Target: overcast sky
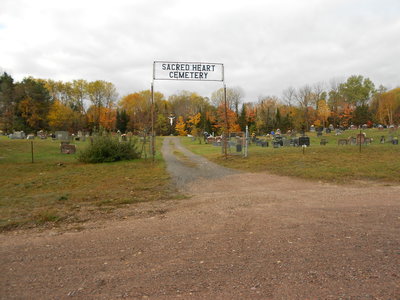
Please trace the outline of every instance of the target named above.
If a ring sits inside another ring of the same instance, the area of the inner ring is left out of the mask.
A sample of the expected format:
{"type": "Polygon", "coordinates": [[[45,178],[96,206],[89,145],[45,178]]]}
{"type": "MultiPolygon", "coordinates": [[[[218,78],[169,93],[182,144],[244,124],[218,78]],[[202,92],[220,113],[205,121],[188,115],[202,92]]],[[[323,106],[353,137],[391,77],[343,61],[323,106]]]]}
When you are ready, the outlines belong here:
{"type": "MultiPolygon", "coordinates": [[[[382,84],[390,88],[400,86],[400,0],[394,0],[232,0],[228,1],[208,0],[111,0],[107,1],[63,0],[0,0],[0,71],[6,71],[19,81],[27,76],[67,81],[82,78],[90,81],[99,79],[115,83],[120,96],[150,88],[154,60],[210,62],[224,63],[226,87],[242,87],[246,101],[256,101],[260,96],[273,95],[280,96],[283,89],[291,86],[298,88],[306,84],[329,81],[333,78],[344,80],[351,75],[359,74],[369,78],[378,86],[382,84]]],[[[168,96],[181,90],[195,91],[204,96],[210,96],[213,91],[221,87],[221,83],[211,82],[155,81],[155,89],[168,96]]]]}

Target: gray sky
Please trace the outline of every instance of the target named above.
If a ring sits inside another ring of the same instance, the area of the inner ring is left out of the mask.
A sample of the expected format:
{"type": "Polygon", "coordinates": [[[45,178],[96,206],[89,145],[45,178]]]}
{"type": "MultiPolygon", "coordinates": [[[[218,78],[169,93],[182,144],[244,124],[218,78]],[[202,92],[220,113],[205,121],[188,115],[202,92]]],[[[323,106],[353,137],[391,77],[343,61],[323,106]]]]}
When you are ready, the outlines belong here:
{"type": "MultiPolygon", "coordinates": [[[[121,96],[130,93],[150,88],[154,60],[216,62],[224,64],[227,87],[242,87],[246,101],[256,101],[259,96],[273,95],[280,96],[283,89],[292,86],[296,88],[319,82],[328,82],[333,78],[344,80],[351,75],[362,75],[371,79],[377,86],[381,84],[393,88],[400,85],[400,0],[232,0],[228,1],[208,0],[133,0],[129,1],[117,0],[110,1],[58,0],[1,0],[0,17],[0,71],[8,71],[17,81],[27,76],[67,81],[82,78],[90,81],[99,79],[109,81],[115,84],[121,96]]],[[[221,87],[221,83],[211,82],[155,81],[155,89],[168,96],[181,90],[197,91],[201,96],[210,96],[213,91],[221,87]]]]}

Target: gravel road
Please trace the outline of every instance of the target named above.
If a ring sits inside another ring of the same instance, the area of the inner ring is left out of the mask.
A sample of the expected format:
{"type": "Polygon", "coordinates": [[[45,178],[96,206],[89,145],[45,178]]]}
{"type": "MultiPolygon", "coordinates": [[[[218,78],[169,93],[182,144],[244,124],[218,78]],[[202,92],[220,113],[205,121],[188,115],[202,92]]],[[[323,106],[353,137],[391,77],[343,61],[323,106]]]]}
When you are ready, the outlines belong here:
{"type": "Polygon", "coordinates": [[[177,140],[166,138],[162,150],[175,181],[182,190],[191,195],[189,199],[137,204],[128,209],[145,212],[141,218],[134,217],[86,224],[84,230],[77,232],[60,232],[53,230],[42,232],[25,231],[0,234],[0,299],[247,299],[400,299],[400,186],[367,182],[350,185],[335,185],[277,176],[265,173],[241,173],[218,167],[182,149],[177,140]]]}
{"type": "Polygon", "coordinates": [[[205,179],[212,180],[225,177],[226,176],[239,173],[240,172],[217,165],[198,155],[196,155],[181,145],[179,137],[169,137],[164,139],[162,149],[163,156],[168,163],[167,168],[168,172],[172,175],[174,183],[183,191],[187,191],[188,185],[195,184],[201,180],[205,179]],[[180,152],[182,155],[175,155],[174,152],[180,152]]]}

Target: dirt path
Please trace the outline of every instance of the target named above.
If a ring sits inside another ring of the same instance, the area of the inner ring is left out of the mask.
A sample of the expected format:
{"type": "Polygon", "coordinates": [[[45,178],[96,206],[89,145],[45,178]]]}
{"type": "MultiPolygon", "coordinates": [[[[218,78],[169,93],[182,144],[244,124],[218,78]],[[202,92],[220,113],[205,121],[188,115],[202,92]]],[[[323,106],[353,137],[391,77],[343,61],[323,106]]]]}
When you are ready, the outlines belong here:
{"type": "Polygon", "coordinates": [[[161,212],[150,217],[134,218],[88,225],[84,231],[60,234],[56,232],[0,234],[0,299],[120,299],[348,299],[400,299],[400,187],[378,185],[338,186],[264,174],[239,173],[220,168],[188,153],[173,141],[166,139],[163,150],[170,171],[181,188],[194,196],[187,200],[140,204],[135,209],[161,212]]]}

